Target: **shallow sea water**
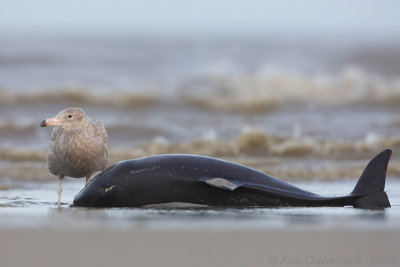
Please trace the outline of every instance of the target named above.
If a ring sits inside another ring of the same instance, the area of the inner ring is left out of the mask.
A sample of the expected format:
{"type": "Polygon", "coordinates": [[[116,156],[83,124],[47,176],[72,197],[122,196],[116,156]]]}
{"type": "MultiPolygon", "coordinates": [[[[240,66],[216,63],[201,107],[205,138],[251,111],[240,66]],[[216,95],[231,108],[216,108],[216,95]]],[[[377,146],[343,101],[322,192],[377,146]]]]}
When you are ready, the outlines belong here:
{"type": "MultiPolygon", "coordinates": [[[[80,181],[64,181],[63,204],[61,208],[56,207],[56,192],[57,182],[41,184],[39,190],[36,184],[19,191],[18,194],[10,190],[3,193],[0,199],[0,218],[1,216],[0,228],[56,229],[87,230],[107,229],[120,230],[172,230],[176,231],[203,230],[219,231],[242,230],[282,229],[320,231],[329,229],[366,230],[399,230],[400,210],[400,181],[388,178],[386,189],[392,207],[384,210],[366,210],[349,207],[323,207],[301,208],[280,207],[274,208],[244,208],[236,209],[230,208],[170,209],[134,208],[120,208],[98,209],[70,207],[74,196],[81,188],[82,184],[80,181]]],[[[296,185],[307,190],[323,195],[344,195],[353,189],[354,181],[347,180],[332,182],[313,182],[309,183],[299,182],[293,183],[296,185]]]]}

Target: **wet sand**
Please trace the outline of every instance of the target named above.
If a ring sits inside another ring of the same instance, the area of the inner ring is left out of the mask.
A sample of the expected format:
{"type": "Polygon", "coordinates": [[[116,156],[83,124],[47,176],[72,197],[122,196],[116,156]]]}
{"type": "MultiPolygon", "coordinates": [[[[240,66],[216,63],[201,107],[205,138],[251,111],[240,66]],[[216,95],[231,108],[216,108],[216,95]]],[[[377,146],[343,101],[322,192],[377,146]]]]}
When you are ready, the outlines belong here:
{"type": "Polygon", "coordinates": [[[289,229],[285,230],[237,231],[149,231],[145,230],[123,231],[107,229],[101,230],[78,231],[57,229],[0,229],[0,262],[1,266],[126,266],[285,266],[398,266],[400,259],[398,252],[400,245],[400,231],[384,230],[365,230],[357,231],[339,230],[317,231],[297,231],[289,229]]]}
{"type": "MultiPolygon", "coordinates": [[[[400,230],[399,225],[400,211],[398,190],[400,183],[391,180],[388,186],[388,194],[392,201],[392,207],[385,210],[364,210],[352,208],[297,208],[231,209],[98,209],[72,208],[66,205],[57,209],[54,202],[43,207],[26,208],[5,207],[0,210],[0,266],[172,266],[176,267],[185,266],[398,266],[400,262],[398,251],[400,244],[400,230]]],[[[323,187],[335,190],[335,183],[323,187]]]]}

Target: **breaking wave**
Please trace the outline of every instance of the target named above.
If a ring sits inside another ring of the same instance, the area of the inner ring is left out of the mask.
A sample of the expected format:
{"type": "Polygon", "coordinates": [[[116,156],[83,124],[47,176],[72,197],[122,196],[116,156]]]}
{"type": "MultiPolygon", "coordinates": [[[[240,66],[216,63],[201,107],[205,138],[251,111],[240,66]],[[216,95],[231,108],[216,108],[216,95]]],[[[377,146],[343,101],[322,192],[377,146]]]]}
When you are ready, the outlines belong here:
{"type": "Polygon", "coordinates": [[[400,103],[400,79],[388,80],[366,72],[358,68],[351,67],[336,75],[321,74],[309,75],[293,71],[268,69],[250,75],[217,75],[197,80],[185,86],[193,90],[184,91],[185,100],[193,104],[210,108],[249,111],[267,110],[284,104],[301,103],[345,104],[354,103],[400,103]]]}
{"type": "MultiPolygon", "coordinates": [[[[369,159],[381,150],[388,147],[393,148],[400,147],[400,137],[372,138],[367,138],[353,142],[337,140],[321,141],[309,138],[271,136],[260,130],[245,128],[235,139],[221,139],[211,135],[187,142],[177,143],[172,143],[165,139],[159,138],[141,145],[129,147],[110,147],[110,164],[123,160],[142,157],[155,154],[172,153],[178,153],[197,154],[222,158],[260,170],[274,176],[292,180],[310,180],[314,179],[323,180],[334,180],[346,178],[358,178],[369,159]],[[307,163],[324,160],[329,164],[313,164],[307,163]],[[290,163],[292,159],[295,159],[294,163],[290,163]]],[[[46,151],[40,150],[29,150],[14,148],[0,148],[0,160],[8,163],[0,165],[1,180],[6,178],[15,180],[44,181],[54,180],[54,176],[49,173],[46,163],[46,151]]],[[[400,162],[392,160],[389,166],[389,174],[400,177],[400,162]]],[[[7,188],[0,188],[1,191],[7,188]]]]}
{"type": "MultiPolygon", "coordinates": [[[[367,135],[364,139],[354,141],[348,140],[319,140],[309,137],[285,137],[270,135],[261,130],[249,128],[244,128],[236,138],[230,139],[219,138],[215,136],[207,136],[190,141],[178,143],[173,143],[162,137],[156,138],[152,141],[137,145],[120,147],[110,147],[110,156],[111,160],[118,161],[133,158],[143,157],[154,154],[177,153],[198,154],[211,156],[234,157],[258,156],[263,157],[269,156],[286,157],[322,156],[327,157],[348,155],[351,158],[361,158],[366,154],[375,152],[388,147],[393,148],[400,147],[400,136],[383,137],[367,135]]],[[[46,150],[25,149],[10,147],[0,148],[0,159],[10,161],[46,161],[46,150]]]]}
{"type": "Polygon", "coordinates": [[[16,90],[10,90],[0,89],[0,103],[63,102],[76,104],[99,104],[109,106],[124,106],[151,105],[163,103],[186,104],[209,109],[249,112],[267,111],[281,105],[295,103],[307,103],[311,102],[326,104],[371,103],[378,103],[391,104],[400,102],[400,79],[385,78],[366,72],[359,68],[350,67],[337,74],[309,74],[288,70],[282,70],[269,68],[252,73],[228,74],[218,73],[210,74],[197,78],[187,78],[170,88],[159,87],[127,90],[118,90],[118,88],[108,88],[108,91],[97,88],[66,87],[50,89],[44,89],[35,93],[23,92],[16,90]]]}
{"type": "Polygon", "coordinates": [[[147,92],[136,92],[114,93],[95,92],[85,88],[55,88],[54,90],[46,89],[34,93],[13,91],[0,90],[0,103],[39,103],[44,102],[61,103],[73,103],[74,105],[85,104],[99,104],[108,106],[141,105],[147,105],[157,103],[160,99],[151,93],[147,92]]]}
{"type": "Polygon", "coordinates": [[[162,138],[157,138],[150,142],[131,148],[116,148],[111,151],[110,158],[121,160],[129,158],[136,158],[154,154],[177,153],[197,154],[222,157],[243,158],[254,156],[259,157],[277,157],[288,158],[309,156],[324,157],[333,157],[362,158],[367,154],[372,154],[382,149],[400,147],[400,137],[395,136],[391,137],[372,137],[368,135],[363,139],[354,141],[338,140],[319,140],[307,137],[284,137],[269,135],[261,130],[249,128],[244,128],[240,134],[234,139],[222,139],[215,137],[205,137],[186,142],[178,143],[171,143],[167,140],[162,138]]]}

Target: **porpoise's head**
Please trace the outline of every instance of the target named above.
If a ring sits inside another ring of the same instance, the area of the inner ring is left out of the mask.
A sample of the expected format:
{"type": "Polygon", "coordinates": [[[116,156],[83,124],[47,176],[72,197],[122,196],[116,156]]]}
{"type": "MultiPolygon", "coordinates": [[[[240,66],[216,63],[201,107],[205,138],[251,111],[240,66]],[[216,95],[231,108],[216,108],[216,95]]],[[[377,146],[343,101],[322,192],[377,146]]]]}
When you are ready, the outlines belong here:
{"type": "Polygon", "coordinates": [[[78,128],[83,126],[83,125],[88,123],[88,118],[83,110],[80,108],[72,107],[74,108],[70,108],[60,111],[54,118],[50,118],[42,121],[40,125],[41,127],[54,126],[58,126],[62,128],[67,131],[70,130],[78,128]]]}
{"type": "Polygon", "coordinates": [[[95,177],[76,195],[73,201],[73,206],[78,207],[106,207],[123,206],[127,204],[119,199],[124,196],[123,183],[121,187],[118,177],[122,174],[120,172],[120,168],[115,168],[115,165],[109,167],[95,177]]]}

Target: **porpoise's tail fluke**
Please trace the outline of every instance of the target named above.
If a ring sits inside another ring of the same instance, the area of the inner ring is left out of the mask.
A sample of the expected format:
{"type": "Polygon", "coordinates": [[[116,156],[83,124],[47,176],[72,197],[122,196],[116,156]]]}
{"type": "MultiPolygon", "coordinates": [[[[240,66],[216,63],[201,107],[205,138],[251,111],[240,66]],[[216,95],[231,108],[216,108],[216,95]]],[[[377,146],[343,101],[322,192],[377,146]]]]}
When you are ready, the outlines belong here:
{"type": "Polygon", "coordinates": [[[353,204],[354,207],[370,209],[377,209],[391,207],[389,200],[385,191],[384,192],[385,185],[386,175],[388,163],[392,154],[392,150],[386,149],[380,153],[369,162],[358,181],[354,189],[351,193],[351,195],[358,196],[353,204]]]}

